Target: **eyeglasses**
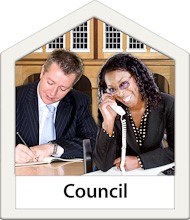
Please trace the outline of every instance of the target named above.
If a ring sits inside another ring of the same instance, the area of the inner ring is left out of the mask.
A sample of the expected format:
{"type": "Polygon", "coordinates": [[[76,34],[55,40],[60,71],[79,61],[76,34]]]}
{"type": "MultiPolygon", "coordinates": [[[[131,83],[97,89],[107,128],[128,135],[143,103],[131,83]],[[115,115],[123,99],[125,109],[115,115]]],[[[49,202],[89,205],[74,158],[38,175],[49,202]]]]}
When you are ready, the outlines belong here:
{"type": "Polygon", "coordinates": [[[106,92],[111,95],[115,95],[118,91],[118,90],[119,89],[122,90],[126,89],[130,86],[130,82],[129,82],[132,77],[133,76],[131,76],[128,81],[125,81],[121,83],[118,87],[118,89],[116,89],[114,88],[108,88],[107,87],[106,92]]]}

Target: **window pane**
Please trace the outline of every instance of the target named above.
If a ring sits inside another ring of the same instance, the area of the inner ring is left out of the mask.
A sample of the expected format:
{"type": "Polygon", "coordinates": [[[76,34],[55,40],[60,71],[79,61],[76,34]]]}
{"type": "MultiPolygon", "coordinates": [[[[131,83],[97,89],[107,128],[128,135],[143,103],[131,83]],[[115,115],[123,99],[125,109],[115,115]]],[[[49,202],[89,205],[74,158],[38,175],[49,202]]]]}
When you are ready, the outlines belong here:
{"type": "Polygon", "coordinates": [[[136,38],[129,37],[129,49],[135,49],[142,50],[143,49],[144,51],[144,44],[141,42],[135,39],[136,38]]]}
{"type": "Polygon", "coordinates": [[[62,34],[61,36],[54,40],[48,44],[47,45],[47,49],[55,49],[64,48],[64,37],[62,34]]]}
{"type": "Polygon", "coordinates": [[[105,48],[108,49],[121,49],[121,32],[115,28],[114,28],[111,26],[107,24],[105,24],[105,48]],[[117,45],[116,43],[117,41],[117,45]]]}
{"type": "Polygon", "coordinates": [[[88,49],[88,26],[86,21],[85,23],[84,23],[73,29],[72,36],[73,40],[73,44],[72,46],[75,50],[76,48],[79,49],[88,49]],[[85,44],[83,43],[84,41],[85,43],[85,44]]]}

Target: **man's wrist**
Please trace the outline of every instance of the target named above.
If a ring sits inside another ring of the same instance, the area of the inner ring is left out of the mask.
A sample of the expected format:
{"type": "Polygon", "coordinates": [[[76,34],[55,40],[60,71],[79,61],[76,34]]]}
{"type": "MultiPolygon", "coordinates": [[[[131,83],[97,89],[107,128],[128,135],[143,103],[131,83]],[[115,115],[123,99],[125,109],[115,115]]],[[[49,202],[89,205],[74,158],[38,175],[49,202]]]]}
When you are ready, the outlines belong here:
{"type": "Polygon", "coordinates": [[[64,149],[60,146],[54,141],[49,141],[48,144],[50,144],[52,146],[51,155],[56,157],[60,157],[64,152],[64,149]]]}
{"type": "Polygon", "coordinates": [[[57,154],[58,143],[57,145],[57,143],[53,141],[49,141],[48,144],[50,144],[52,147],[51,151],[51,155],[56,154],[57,154]]]}

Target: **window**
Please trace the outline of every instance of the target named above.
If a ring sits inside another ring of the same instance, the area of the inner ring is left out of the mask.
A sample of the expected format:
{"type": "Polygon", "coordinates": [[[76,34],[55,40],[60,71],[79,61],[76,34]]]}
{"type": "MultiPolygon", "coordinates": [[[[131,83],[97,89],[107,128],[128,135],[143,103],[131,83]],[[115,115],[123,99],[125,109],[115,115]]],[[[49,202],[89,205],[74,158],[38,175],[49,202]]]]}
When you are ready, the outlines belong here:
{"type": "Polygon", "coordinates": [[[56,39],[46,45],[46,51],[49,52],[53,51],[55,49],[60,49],[65,48],[65,35],[62,35],[60,36],[56,39]]]}
{"type": "Polygon", "coordinates": [[[120,31],[113,27],[107,24],[104,24],[104,47],[103,51],[105,52],[109,52],[122,51],[122,35],[121,31],[120,31]]]}
{"type": "Polygon", "coordinates": [[[87,21],[75,28],[71,31],[71,47],[70,47],[72,51],[83,52],[89,52],[89,21],[87,21]]]}
{"type": "Polygon", "coordinates": [[[134,52],[146,52],[146,49],[145,44],[144,44],[141,42],[132,37],[128,36],[127,39],[127,51],[134,52]]]}

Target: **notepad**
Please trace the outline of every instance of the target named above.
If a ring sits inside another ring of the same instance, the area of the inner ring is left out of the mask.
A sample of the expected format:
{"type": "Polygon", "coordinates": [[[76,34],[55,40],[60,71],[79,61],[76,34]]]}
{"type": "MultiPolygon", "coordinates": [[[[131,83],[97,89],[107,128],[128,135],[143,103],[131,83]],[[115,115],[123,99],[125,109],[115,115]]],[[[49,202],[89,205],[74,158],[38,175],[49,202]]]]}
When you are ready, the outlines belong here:
{"type": "Polygon", "coordinates": [[[67,159],[52,157],[51,156],[49,157],[44,158],[44,160],[42,161],[34,162],[22,163],[24,164],[20,163],[16,163],[15,165],[16,167],[21,166],[28,166],[35,165],[44,164],[48,164],[54,162],[79,162],[84,160],[81,158],[67,159]]]}

